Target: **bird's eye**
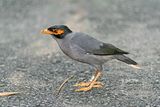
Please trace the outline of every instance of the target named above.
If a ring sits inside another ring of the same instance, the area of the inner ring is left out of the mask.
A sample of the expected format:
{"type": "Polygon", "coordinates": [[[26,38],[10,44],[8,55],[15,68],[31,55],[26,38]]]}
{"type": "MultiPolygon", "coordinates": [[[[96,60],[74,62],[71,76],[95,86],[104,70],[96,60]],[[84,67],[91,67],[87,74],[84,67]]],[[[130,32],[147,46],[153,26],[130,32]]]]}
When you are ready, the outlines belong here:
{"type": "Polygon", "coordinates": [[[62,29],[54,29],[53,32],[54,35],[60,35],[64,34],[64,30],[62,29]]]}
{"type": "Polygon", "coordinates": [[[53,33],[58,33],[58,31],[56,30],[52,30],[55,32],[53,33]]]}
{"type": "Polygon", "coordinates": [[[53,31],[55,29],[51,28],[48,28],[49,31],[53,31]]]}

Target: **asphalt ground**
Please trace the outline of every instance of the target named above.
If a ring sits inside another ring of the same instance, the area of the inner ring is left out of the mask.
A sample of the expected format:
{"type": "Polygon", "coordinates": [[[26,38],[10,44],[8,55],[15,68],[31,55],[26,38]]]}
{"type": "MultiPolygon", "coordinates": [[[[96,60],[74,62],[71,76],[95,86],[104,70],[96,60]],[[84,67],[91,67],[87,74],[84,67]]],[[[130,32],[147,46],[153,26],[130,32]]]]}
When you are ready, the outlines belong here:
{"type": "Polygon", "coordinates": [[[21,92],[21,94],[7,97],[0,97],[0,107],[160,107],[160,0],[92,0],[88,1],[84,0],[28,0],[1,0],[0,3],[0,92],[11,91],[21,92]],[[105,84],[103,88],[99,89],[94,89],[88,92],[75,92],[74,84],[81,81],[87,81],[91,76],[94,73],[89,66],[70,59],[61,52],[56,43],[51,37],[40,34],[40,30],[55,24],[65,24],[70,27],[74,31],[79,31],[84,32],[102,41],[113,44],[118,47],[131,53],[129,57],[137,61],[141,65],[142,69],[138,70],[132,68],[121,62],[115,60],[108,62],[104,65],[103,76],[100,80],[105,84]],[[71,75],[75,76],[67,82],[57,98],[54,93],[64,79],[69,77],[71,75]]]}

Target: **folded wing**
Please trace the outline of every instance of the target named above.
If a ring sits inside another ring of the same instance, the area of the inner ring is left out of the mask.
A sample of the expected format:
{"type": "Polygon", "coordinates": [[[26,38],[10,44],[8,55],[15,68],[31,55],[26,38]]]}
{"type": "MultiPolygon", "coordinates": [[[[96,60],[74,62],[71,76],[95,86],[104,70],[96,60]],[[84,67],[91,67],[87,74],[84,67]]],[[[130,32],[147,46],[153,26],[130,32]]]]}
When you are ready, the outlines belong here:
{"type": "Polygon", "coordinates": [[[94,39],[94,38],[82,33],[75,33],[72,39],[71,38],[71,42],[75,45],[79,46],[82,49],[87,53],[97,55],[117,55],[128,54],[128,52],[126,52],[116,47],[111,44],[104,43],[98,40],[94,39]]]}

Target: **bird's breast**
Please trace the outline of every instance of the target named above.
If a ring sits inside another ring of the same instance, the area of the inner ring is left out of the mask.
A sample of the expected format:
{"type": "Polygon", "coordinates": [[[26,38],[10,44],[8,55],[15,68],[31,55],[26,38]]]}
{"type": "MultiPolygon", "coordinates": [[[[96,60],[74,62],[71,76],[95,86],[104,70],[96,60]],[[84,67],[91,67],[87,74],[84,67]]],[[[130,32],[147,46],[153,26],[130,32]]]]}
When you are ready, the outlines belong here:
{"type": "Polygon", "coordinates": [[[71,57],[73,53],[72,52],[71,48],[70,47],[70,42],[67,40],[60,40],[56,42],[58,43],[58,44],[63,53],[66,54],[66,55],[71,57]]]}

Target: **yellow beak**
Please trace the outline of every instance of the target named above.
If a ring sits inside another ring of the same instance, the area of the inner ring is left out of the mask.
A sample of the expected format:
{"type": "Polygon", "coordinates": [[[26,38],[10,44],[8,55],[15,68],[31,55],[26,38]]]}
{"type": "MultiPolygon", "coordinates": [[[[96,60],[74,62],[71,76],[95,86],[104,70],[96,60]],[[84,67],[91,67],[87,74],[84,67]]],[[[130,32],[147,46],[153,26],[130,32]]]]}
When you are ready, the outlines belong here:
{"type": "Polygon", "coordinates": [[[51,31],[48,30],[48,29],[45,29],[41,30],[42,35],[43,34],[46,34],[51,35],[55,33],[51,31]]]}

